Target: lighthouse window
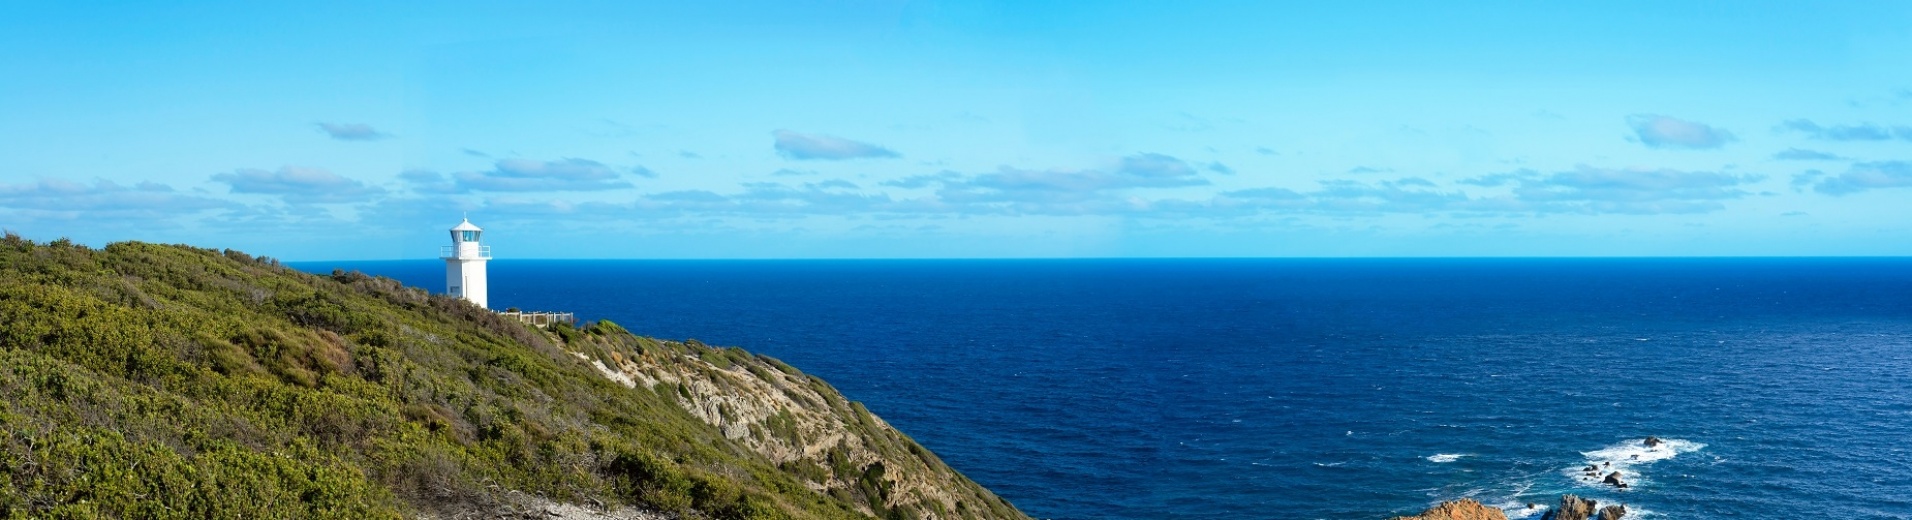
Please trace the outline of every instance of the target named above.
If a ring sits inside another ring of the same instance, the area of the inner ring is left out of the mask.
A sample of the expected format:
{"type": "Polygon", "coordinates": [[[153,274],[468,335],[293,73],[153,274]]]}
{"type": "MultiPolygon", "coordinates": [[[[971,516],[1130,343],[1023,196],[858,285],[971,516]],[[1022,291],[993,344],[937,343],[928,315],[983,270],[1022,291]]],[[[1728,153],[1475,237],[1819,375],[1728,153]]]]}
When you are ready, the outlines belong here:
{"type": "Polygon", "coordinates": [[[478,231],[462,231],[461,241],[470,242],[474,242],[478,240],[478,231]]]}

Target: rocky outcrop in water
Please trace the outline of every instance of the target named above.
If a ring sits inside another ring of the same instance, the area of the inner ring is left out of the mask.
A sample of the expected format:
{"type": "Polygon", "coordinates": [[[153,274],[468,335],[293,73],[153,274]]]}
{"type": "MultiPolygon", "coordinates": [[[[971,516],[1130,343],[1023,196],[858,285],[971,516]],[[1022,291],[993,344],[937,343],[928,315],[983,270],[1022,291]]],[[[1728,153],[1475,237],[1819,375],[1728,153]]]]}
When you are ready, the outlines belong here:
{"type": "Polygon", "coordinates": [[[1558,506],[1547,512],[1541,520],[1588,520],[1595,512],[1597,502],[1589,499],[1584,499],[1572,494],[1563,495],[1558,506]]]}
{"type": "MultiPolygon", "coordinates": [[[[1542,516],[1540,520],[1620,520],[1628,513],[1625,505],[1613,505],[1597,509],[1597,501],[1570,494],[1562,496],[1559,504],[1542,516]]],[[[1472,499],[1461,499],[1441,503],[1415,516],[1399,516],[1389,520],[1506,520],[1505,513],[1499,509],[1485,506],[1472,499]]],[[[1539,507],[1533,504],[1527,504],[1530,510],[1539,507]]]]}
{"type": "Polygon", "coordinates": [[[1648,448],[1653,448],[1661,445],[1665,443],[1663,440],[1653,436],[1649,436],[1644,441],[1644,446],[1648,448]]]}
{"type": "Polygon", "coordinates": [[[1460,499],[1439,504],[1418,515],[1396,517],[1390,520],[1508,520],[1501,510],[1485,506],[1471,499],[1460,499]]]}
{"type": "Polygon", "coordinates": [[[1623,480],[1623,476],[1620,472],[1616,471],[1606,475],[1602,482],[1606,484],[1612,485],[1618,488],[1627,488],[1630,486],[1623,480]]]}

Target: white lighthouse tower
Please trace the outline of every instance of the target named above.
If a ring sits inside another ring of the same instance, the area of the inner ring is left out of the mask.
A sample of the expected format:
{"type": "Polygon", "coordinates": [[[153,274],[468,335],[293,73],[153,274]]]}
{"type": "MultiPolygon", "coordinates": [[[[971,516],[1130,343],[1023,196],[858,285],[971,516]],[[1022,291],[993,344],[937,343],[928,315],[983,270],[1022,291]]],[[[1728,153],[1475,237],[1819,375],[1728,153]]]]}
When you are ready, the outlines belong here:
{"type": "Polygon", "coordinates": [[[450,229],[453,245],[441,247],[441,257],[446,261],[447,291],[450,295],[463,298],[483,308],[488,308],[488,286],[486,274],[486,263],[492,256],[489,246],[480,245],[481,229],[466,220],[450,229]]]}

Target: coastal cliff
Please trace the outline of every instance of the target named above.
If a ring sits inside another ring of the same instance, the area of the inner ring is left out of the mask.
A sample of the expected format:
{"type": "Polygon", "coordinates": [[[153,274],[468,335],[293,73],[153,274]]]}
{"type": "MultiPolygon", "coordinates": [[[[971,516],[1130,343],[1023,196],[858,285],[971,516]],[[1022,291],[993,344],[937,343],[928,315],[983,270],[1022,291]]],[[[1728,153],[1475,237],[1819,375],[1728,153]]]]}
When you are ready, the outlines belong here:
{"type": "Polygon", "coordinates": [[[534,328],[457,300],[354,272],[316,277],[237,252],[125,242],[93,249],[60,241],[41,245],[8,234],[0,243],[0,518],[487,518],[528,515],[564,518],[1028,518],[826,383],[769,358],[732,350],[638,337],[609,322],[534,328]]]}
{"type": "Polygon", "coordinates": [[[613,380],[632,388],[675,397],[676,402],[694,416],[787,471],[798,474],[807,488],[856,505],[857,511],[874,516],[891,516],[891,511],[927,511],[935,517],[1016,517],[1013,507],[944,464],[936,456],[817,377],[806,375],[779,361],[733,348],[713,348],[696,342],[678,343],[614,333],[567,335],[564,345],[613,380]]]}

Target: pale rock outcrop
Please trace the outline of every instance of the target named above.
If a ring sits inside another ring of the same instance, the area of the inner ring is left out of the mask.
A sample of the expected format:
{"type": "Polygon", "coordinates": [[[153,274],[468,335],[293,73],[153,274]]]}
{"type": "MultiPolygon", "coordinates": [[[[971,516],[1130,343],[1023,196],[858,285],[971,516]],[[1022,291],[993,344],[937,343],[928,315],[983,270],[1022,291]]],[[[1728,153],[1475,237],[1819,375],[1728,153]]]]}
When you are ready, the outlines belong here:
{"type": "Polygon", "coordinates": [[[1473,499],[1461,499],[1442,503],[1417,515],[1396,517],[1390,520],[1508,520],[1501,510],[1483,505],[1473,499]]]}
{"type": "MultiPolygon", "coordinates": [[[[925,512],[923,518],[990,518],[994,509],[990,503],[1004,504],[1000,498],[956,472],[908,437],[822,381],[768,358],[748,355],[739,350],[708,347],[695,343],[660,342],[640,346],[637,352],[606,348],[601,358],[590,360],[607,378],[634,389],[674,394],[679,405],[693,416],[719,429],[722,435],[780,464],[818,477],[803,482],[818,493],[874,495],[884,509],[903,507],[925,512]]],[[[871,516],[884,516],[884,512],[868,505],[858,508],[871,516]]]]}
{"type": "Polygon", "coordinates": [[[1541,520],[1588,520],[1595,512],[1598,502],[1588,499],[1584,499],[1572,494],[1563,495],[1558,506],[1547,512],[1541,520]]]}

